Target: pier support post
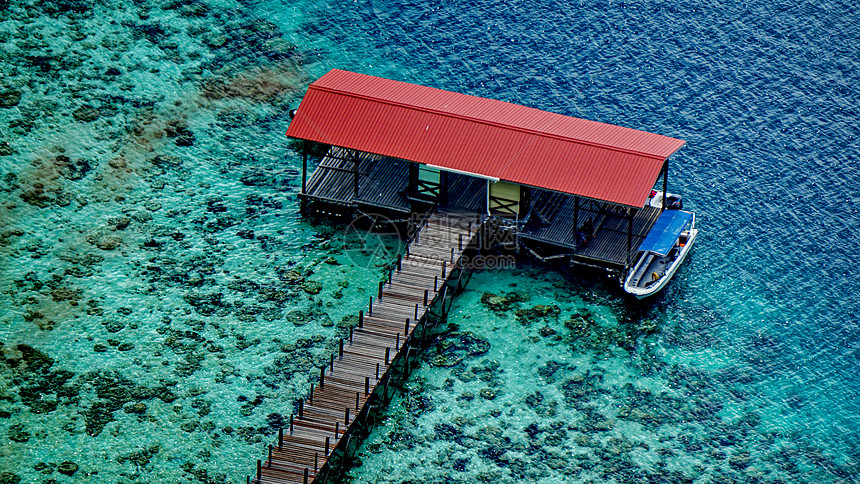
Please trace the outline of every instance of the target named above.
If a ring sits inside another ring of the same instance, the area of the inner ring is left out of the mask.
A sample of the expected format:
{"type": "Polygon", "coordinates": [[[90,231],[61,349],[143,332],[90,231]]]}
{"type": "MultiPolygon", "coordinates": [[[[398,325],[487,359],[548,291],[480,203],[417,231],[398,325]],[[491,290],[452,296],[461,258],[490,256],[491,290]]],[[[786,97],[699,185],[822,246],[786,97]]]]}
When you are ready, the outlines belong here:
{"type": "MultiPolygon", "coordinates": [[[[279,428],[279,443],[278,445],[279,451],[282,450],[283,446],[283,427],[279,428]]],[[[291,431],[292,429],[292,414],[291,416],[291,431]]]]}
{"type": "Polygon", "coordinates": [[[325,442],[324,455],[327,457],[329,454],[330,441],[330,437],[325,437],[325,442]]]}
{"type": "Polygon", "coordinates": [[[260,481],[261,479],[261,460],[257,460],[257,468],[256,477],[257,481],[260,481]]]}
{"type": "Polygon", "coordinates": [[[663,196],[661,210],[664,211],[666,210],[666,206],[668,183],[668,172],[669,168],[668,163],[668,159],[664,162],[663,173],[663,196]]]}
{"type": "Polygon", "coordinates": [[[303,475],[303,484],[308,484],[308,480],[309,476],[308,468],[304,468],[303,475]]]}
{"type": "MultiPolygon", "coordinates": [[[[363,310],[360,310],[359,313],[359,321],[358,326],[359,328],[363,328],[364,315],[363,310]]],[[[372,298],[371,300],[371,305],[372,303],[372,298]]]]}
{"type": "Polygon", "coordinates": [[[308,148],[308,143],[305,139],[302,142],[302,152],[303,156],[302,169],[302,176],[301,193],[304,194],[306,193],[307,168],[308,148]]]}
{"type": "Polygon", "coordinates": [[[365,396],[367,396],[369,395],[369,391],[370,383],[369,384],[370,377],[365,377],[365,396]]]}
{"type": "MultiPolygon", "coordinates": [[[[633,221],[637,210],[633,209],[629,209],[628,222],[628,234],[627,241],[626,264],[628,268],[631,264],[630,254],[632,247],[632,233],[633,221]]],[[[664,201],[665,199],[665,192],[664,194],[664,201]]]]}
{"type": "Polygon", "coordinates": [[[359,191],[359,157],[357,151],[353,151],[352,156],[353,154],[354,166],[354,197],[357,198],[359,191]]]}

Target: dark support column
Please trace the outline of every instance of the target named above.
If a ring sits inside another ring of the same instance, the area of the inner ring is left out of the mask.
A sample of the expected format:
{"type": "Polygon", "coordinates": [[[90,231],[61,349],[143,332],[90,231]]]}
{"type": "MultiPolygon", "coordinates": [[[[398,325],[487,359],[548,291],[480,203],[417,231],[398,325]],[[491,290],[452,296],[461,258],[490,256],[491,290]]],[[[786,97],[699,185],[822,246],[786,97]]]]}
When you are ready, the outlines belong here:
{"type": "MultiPolygon", "coordinates": [[[[490,188],[492,181],[488,179],[487,181],[485,194],[486,196],[486,201],[485,212],[488,216],[490,213],[490,188]]],[[[480,222],[481,218],[479,215],[479,220],[480,222]]]]}
{"type": "Polygon", "coordinates": [[[578,222],[579,202],[579,197],[575,195],[574,200],[574,232],[578,231],[578,226],[579,226],[578,222]]]}
{"type": "Polygon", "coordinates": [[[308,148],[308,143],[306,140],[302,140],[302,155],[303,159],[302,168],[302,175],[301,192],[302,194],[306,193],[307,168],[308,148]]]}
{"type": "Polygon", "coordinates": [[[407,192],[409,195],[413,195],[417,192],[418,174],[418,164],[413,162],[409,162],[408,167],[408,183],[407,192]]]}
{"type": "Polygon", "coordinates": [[[519,212],[521,218],[526,215],[531,206],[531,187],[525,186],[520,186],[520,205],[518,209],[518,214],[519,212]]]}
{"type": "Polygon", "coordinates": [[[359,182],[359,157],[357,151],[353,151],[352,153],[354,161],[354,197],[358,198],[359,182]]]}
{"type": "Polygon", "coordinates": [[[666,209],[666,199],[668,183],[668,159],[664,162],[663,173],[663,189],[662,210],[665,211],[666,209]]]}
{"type": "Polygon", "coordinates": [[[628,227],[627,250],[626,262],[628,269],[631,264],[630,254],[632,247],[632,232],[633,220],[637,211],[636,209],[629,209],[628,222],[628,227]]]}
{"type": "Polygon", "coordinates": [[[448,190],[448,173],[444,171],[440,171],[440,178],[439,195],[437,201],[437,205],[443,205],[447,204],[448,190]]]}

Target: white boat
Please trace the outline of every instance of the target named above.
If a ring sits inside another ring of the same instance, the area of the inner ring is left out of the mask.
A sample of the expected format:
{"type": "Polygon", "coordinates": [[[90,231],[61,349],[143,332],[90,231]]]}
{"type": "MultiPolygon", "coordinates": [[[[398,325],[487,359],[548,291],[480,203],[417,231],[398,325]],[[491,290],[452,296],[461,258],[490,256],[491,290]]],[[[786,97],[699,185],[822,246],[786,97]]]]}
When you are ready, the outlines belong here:
{"type": "MultiPolygon", "coordinates": [[[[666,196],[666,209],[672,209],[683,210],[683,204],[682,197],[679,195],[668,193],[666,196]]],[[[649,206],[656,208],[662,208],[663,200],[663,191],[652,190],[651,195],[648,201],[649,206]]]]}
{"type": "Polygon", "coordinates": [[[640,299],[656,294],[667,284],[690,251],[696,238],[698,231],[695,226],[695,213],[679,210],[664,210],[639,248],[640,257],[624,282],[624,290],[640,299]]]}

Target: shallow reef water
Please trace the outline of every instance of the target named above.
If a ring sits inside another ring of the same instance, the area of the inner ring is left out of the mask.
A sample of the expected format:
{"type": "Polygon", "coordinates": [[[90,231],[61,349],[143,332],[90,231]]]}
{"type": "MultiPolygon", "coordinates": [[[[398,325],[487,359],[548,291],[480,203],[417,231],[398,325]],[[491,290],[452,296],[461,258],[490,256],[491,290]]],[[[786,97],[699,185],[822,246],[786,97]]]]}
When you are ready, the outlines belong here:
{"type": "Polygon", "coordinates": [[[297,203],[301,158],[283,132],[309,83],[335,66],[683,138],[688,144],[671,158],[670,185],[699,216],[702,239],[665,293],[644,304],[621,296],[614,282],[520,260],[514,268],[477,271],[347,473],[344,482],[857,482],[860,469],[858,350],[859,269],[854,264],[860,219],[858,131],[860,18],[850,2],[749,2],[742,4],[635,2],[358,1],[0,0],[0,300],[0,484],[63,482],[243,482],[377,285],[399,244],[391,235],[366,238],[341,223],[301,218],[297,203]]]}
{"type": "Polygon", "coordinates": [[[350,482],[785,482],[824,482],[835,477],[850,482],[856,469],[842,458],[822,453],[814,438],[769,420],[771,401],[752,384],[762,373],[742,365],[711,368],[677,354],[703,346],[712,350],[732,347],[736,342],[721,338],[711,323],[696,336],[709,338],[702,344],[683,345],[670,333],[684,323],[653,309],[630,311],[628,302],[598,286],[580,294],[563,275],[540,279],[545,267],[521,267],[503,277],[491,272],[478,272],[454,305],[447,325],[423,355],[423,361],[359,454],[357,467],[350,471],[350,482]]]}
{"type": "Polygon", "coordinates": [[[295,104],[309,80],[302,66],[310,55],[284,39],[278,27],[236,4],[192,2],[5,2],[0,13],[0,38],[3,42],[2,219],[2,315],[0,319],[2,449],[0,460],[4,482],[239,482],[292,408],[296,396],[307,391],[308,376],[326,358],[353,307],[365,300],[362,282],[381,270],[371,264],[351,263],[362,254],[345,255],[341,227],[303,222],[297,214],[295,157],[284,160],[287,108],[295,104]]]}

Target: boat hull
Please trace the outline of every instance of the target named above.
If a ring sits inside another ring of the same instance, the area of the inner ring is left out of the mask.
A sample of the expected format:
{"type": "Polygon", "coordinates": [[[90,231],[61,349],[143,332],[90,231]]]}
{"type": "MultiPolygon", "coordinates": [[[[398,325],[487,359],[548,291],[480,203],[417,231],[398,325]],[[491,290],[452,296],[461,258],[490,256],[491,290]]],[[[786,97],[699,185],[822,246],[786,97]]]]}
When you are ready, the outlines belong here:
{"type": "Polygon", "coordinates": [[[643,254],[625,281],[624,286],[625,292],[633,295],[639,299],[644,299],[657,293],[666,286],[693,247],[698,233],[698,229],[692,228],[689,233],[687,241],[685,245],[680,251],[678,255],[666,268],[663,274],[655,281],[644,286],[633,283],[634,276],[640,268],[647,258],[648,254],[643,254]]]}

